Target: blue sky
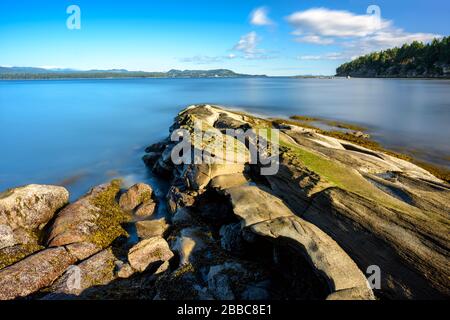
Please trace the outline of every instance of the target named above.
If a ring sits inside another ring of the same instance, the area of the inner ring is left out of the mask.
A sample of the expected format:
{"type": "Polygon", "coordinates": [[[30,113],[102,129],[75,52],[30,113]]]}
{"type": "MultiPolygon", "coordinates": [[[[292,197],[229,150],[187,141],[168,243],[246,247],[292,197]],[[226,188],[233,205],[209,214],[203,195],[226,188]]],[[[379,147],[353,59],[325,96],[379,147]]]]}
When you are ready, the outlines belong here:
{"type": "Polygon", "coordinates": [[[268,0],[264,1],[244,0],[179,1],[175,0],[145,1],[129,0],[125,1],[85,0],[31,1],[1,0],[0,5],[0,66],[30,66],[93,69],[125,68],[131,70],[166,71],[173,68],[182,69],[200,69],[227,68],[244,73],[278,75],[315,74],[334,74],[336,66],[362,54],[416,40],[428,41],[433,38],[450,34],[450,1],[422,0],[375,0],[371,1],[355,0],[314,0],[268,0]],[[81,12],[81,30],[69,30],[65,22],[69,16],[66,12],[68,5],[79,5],[81,12]],[[370,5],[377,5],[368,15],[367,10],[370,5]]]}

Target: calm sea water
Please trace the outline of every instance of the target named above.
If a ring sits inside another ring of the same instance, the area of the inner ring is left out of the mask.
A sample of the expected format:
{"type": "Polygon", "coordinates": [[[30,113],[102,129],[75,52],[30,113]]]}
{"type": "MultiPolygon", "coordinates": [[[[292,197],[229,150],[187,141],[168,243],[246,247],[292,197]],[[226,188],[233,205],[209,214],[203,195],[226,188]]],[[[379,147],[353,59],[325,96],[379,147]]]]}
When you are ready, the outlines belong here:
{"type": "Polygon", "coordinates": [[[346,80],[342,79],[324,80],[316,79],[257,78],[253,79],[138,79],[31,81],[0,81],[0,189],[31,183],[63,184],[71,191],[73,200],[92,186],[118,176],[123,177],[129,183],[142,180],[155,183],[154,177],[148,173],[140,159],[146,146],[167,136],[168,128],[177,112],[187,105],[198,103],[214,103],[242,109],[268,116],[288,116],[296,114],[316,116],[353,122],[368,127],[372,136],[386,146],[414,153],[421,158],[450,168],[450,81],[358,79],[346,80]]]}

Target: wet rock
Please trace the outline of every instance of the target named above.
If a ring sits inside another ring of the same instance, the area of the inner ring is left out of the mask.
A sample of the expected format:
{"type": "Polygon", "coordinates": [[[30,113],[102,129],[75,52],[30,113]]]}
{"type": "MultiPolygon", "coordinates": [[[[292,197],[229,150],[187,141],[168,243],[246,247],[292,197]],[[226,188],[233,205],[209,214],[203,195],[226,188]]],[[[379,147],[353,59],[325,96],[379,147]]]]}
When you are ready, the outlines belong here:
{"type": "Polygon", "coordinates": [[[56,211],[62,207],[68,202],[69,194],[67,190],[62,187],[42,185],[28,185],[26,186],[12,189],[0,194],[0,225],[7,225],[13,229],[19,228],[30,229],[42,229],[54,215],[56,211]]]}
{"type": "Polygon", "coordinates": [[[160,237],[152,237],[154,238],[147,239],[140,242],[138,244],[131,248],[128,254],[128,259],[130,264],[132,268],[140,272],[144,271],[153,263],[161,261],[162,262],[170,260],[173,256],[173,254],[169,247],[168,243],[164,239],[160,237]]]}
{"type": "Polygon", "coordinates": [[[48,286],[64,272],[64,271],[77,260],[64,247],[47,249],[30,256],[15,264],[0,271],[0,300],[5,300],[14,299],[20,297],[24,297],[33,293],[40,289],[48,286]]]}
{"type": "Polygon", "coordinates": [[[154,144],[146,148],[145,151],[147,153],[155,152],[156,153],[160,153],[164,150],[167,145],[168,141],[163,141],[154,144]]]}
{"type": "Polygon", "coordinates": [[[119,204],[122,209],[126,211],[131,211],[141,204],[150,200],[152,196],[153,190],[149,185],[143,183],[139,183],[134,185],[130,188],[120,197],[119,204]]]}
{"type": "Polygon", "coordinates": [[[145,164],[149,167],[153,167],[161,156],[162,154],[163,153],[155,152],[150,152],[145,155],[144,155],[142,159],[145,164]]]}
{"type": "Polygon", "coordinates": [[[140,239],[146,239],[158,236],[158,237],[162,237],[169,227],[169,225],[166,221],[164,217],[160,219],[156,220],[149,220],[136,222],[137,233],[140,239]]]}

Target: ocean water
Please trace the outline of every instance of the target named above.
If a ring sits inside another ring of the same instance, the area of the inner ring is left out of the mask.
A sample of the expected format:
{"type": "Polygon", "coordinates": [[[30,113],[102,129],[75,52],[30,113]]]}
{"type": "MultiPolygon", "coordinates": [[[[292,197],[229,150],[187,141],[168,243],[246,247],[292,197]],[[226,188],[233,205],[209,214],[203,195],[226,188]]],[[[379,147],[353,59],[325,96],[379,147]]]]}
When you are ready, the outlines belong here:
{"type": "Polygon", "coordinates": [[[188,105],[196,103],[210,103],[232,107],[267,116],[287,117],[295,114],[323,117],[332,120],[346,121],[366,126],[374,139],[386,146],[400,151],[412,153],[418,158],[450,168],[450,81],[418,80],[352,79],[239,78],[235,79],[115,79],[93,80],[0,81],[0,191],[12,187],[31,183],[64,184],[71,192],[71,198],[75,199],[93,186],[117,177],[123,177],[127,185],[139,181],[146,181],[152,184],[161,183],[144,166],[141,159],[145,147],[167,136],[168,128],[177,112],[188,105]]]}

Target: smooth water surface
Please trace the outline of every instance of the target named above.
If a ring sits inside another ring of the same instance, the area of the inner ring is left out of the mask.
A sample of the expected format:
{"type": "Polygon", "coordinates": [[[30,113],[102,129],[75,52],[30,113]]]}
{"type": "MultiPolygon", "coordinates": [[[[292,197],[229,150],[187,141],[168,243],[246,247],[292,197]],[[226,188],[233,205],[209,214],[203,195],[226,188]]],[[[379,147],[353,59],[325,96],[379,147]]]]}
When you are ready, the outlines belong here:
{"type": "Polygon", "coordinates": [[[242,78],[238,79],[116,79],[94,80],[8,81],[0,81],[0,190],[29,183],[64,184],[71,192],[71,199],[76,198],[92,186],[116,177],[124,177],[129,184],[138,181],[156,182],[148,172],[140,159],[146,146],[167,136],[168,128],[177,112],[188,105],[196,103],[213,103],[242,109],[262,115],[285,117],[295,114],[317,116],[356,123],[368,127],[373,137],[388,147],[415,153],[419,158],[450,167],[450,81],[419,80],[337,79],[242,78]]]}

